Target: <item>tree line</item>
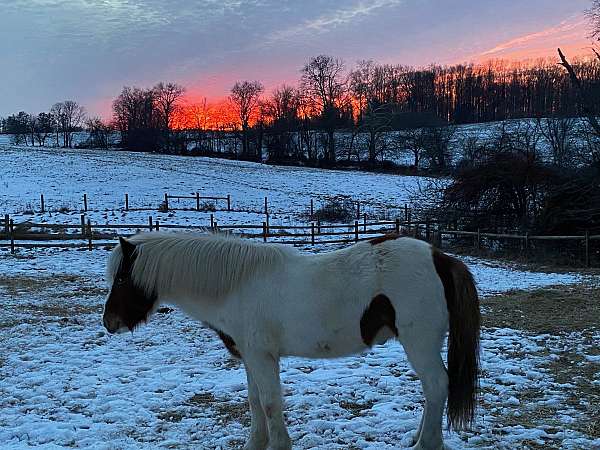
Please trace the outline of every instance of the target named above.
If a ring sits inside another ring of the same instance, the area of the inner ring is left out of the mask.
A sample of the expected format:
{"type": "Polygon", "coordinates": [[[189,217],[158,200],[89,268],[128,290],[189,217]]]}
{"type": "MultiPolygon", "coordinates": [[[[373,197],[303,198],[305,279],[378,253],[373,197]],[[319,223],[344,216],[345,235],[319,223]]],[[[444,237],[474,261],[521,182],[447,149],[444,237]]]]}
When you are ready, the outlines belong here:
{"type": "MultiPolygon", "coordinates": [[[[328,165],[354,163],[379,164],[397,153],[398,148],[414,150],[414,165],[418,167],[422,154],[432,153],[418,148],[437,145],[448,139],[453,125],[526,118],[578,116],[582,114],[581,96],[594,106],[600,99],[600,60],[578,60],[571,65],[581,85],[574,86],[570,74],[557,64],[541,60],[534,64],[510,64],[498,61],[482,65],[433,66],[417,69],[407,66],[361,61],[348,70],[344,61],[332,56],[320,55],[310,58],[302,67],[297,85],[281,85],[267,94],[260,81],[247,80],[234,83],[226,101],[217,106],[206,101],[191,103],[186,101],[184,87],[175,83],[160,83],[150,88],[124,87],[112,104],[112,120],[105,122],[97,118],[86,118],[84,108],[72,100],[57,103],[48,111],[35,115],[22,112],[10,116],[0,122],[3,131],[12,134],[15,143],[45,145],[52,136],[56,146],[73,147],[73,132],[87,129],[89,138],[79,146],[108,147],[111,136],[118,133],[120,147],[131,150],[185,154],[218,155],[253,160],[267,158],[271,161],[328,165]],[[414,129],[428,129],[427,136],[417,136],[414,129]]],[[[429,159],[430,165],[445,166],[439,152],[429,159]]]]}

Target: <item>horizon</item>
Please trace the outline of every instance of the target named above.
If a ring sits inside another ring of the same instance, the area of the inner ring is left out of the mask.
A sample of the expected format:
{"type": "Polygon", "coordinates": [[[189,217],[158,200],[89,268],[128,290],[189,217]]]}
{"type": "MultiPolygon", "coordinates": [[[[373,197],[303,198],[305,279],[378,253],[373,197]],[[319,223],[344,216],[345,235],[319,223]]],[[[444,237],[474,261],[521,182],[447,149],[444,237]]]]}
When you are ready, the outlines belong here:
{"type": "Polygon", "coordinates": [[[406,0],[346,1],[332,6],[326,2],[313,0],[304,7],[289,2],[274,8],[271,2],[214,2],[206,0],[199,6],[190,6],[179,0],[166,5],[156,0],[112,0],[98,4],[73,0],[70,6],[59,0],[20,0],[8,6],[0,22],[1,33],[0,48],[6,62],[0,92],[0,117],[22,111],[33,113],[45,112],[56,102],[71,98],[83,105],[90,115],[111,118],[111,103],[124,86],[149,87],[160,81],[175,82],[187,87],[186,97],[191,102],[207,97],[209,103],[219,103],[226,99],[232,85],[239,80],[260,80],[268,92],[283,83],[297,84],[302,66],[310,57],[325,53],[343,59],[349,69],[360,59],[371,59],[377,62],[422,67],[434,64],[484,63],[489,60],[517,61],[556,57],[556,48],[560,46],[570,58],[591,54],[591,42],[583,12],[589,5],[589,0],[576,0],[560,6],[548,0],[534,0],[524,5],[512,0],[503,5],[503,19],[498,21],[497,4],[489,0],[475,4],[462,0],[450,5],[434,5],[432,0],[421,2],[406,0]]]}

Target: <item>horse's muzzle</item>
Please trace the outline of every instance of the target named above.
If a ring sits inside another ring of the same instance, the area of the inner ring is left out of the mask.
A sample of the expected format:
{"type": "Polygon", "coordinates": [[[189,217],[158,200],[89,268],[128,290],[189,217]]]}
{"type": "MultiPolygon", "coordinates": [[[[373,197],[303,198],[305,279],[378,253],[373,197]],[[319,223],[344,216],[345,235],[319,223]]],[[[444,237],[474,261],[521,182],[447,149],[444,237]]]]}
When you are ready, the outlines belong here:
{"type": "Polygon", "coordinates": [[[103,324],[107,331],[111,334],[115,333],[124,326],[121,320],[117,316],[113,314],[109,314],[105,313],[103,317],[103,324]]]}

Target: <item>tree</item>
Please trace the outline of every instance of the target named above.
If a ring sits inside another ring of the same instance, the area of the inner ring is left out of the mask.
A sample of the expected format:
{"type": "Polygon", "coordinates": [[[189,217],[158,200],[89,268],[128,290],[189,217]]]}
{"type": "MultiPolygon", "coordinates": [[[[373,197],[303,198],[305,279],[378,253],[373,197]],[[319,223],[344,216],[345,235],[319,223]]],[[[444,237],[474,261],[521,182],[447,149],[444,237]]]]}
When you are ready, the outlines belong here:
{"type": "Polygon", "coordinates": [[[331,163],[335,163],[336,158],[335,147],[335,130],[340,118],[340,113],[339,109],[345,99],[346,89],[346,81],[343,75],[344,65],[342,60],[326,55],[320,55],[310,59],[308,63],[302,68],[301,87],[313,102],[320,117],[321,126],[327,133],[328,150],[325,154],[325,159],[331,163]]]}
{"type": "Polygon", "coordinates": [[[552,154],[553,163],[560,167],[571,167],[575,162],[573,160],[575,148],[575,141],[576,119],[565,117],[557,117],[553,118],[538,119],[539,128],[551,150],[552,154]]]}
{"type": "Polygon", "coordinates": [[[592,4],[590,8],[584,12],[590,24],[591,31],[590,33],[591,37],[596,38],[594,39],[600,40],[600,0],[592,0],[592,4]]]}
{"type": "Polygon", "coordinates": [[[39,146],[44,146],[48,138],[53,132],[55,128],[55,119],[52,114],[44,112],[40,112],[37,116],[33,124],[34,134],[39,146]]]}
{"type": "Polygon", "coordinates": [[[262,115],[265,121],[268,125],[266,145],[270,160],[276,161],[294,156],[298,159],[301,159],[301,155],[297,154],[299,149],[294,149],[294,142],[291,135],[293,131],[297,129],[298,125],[298,113],[300,105],[300,97],[298,91],[292,87],[284,84],[274,90],[269,98],[265,101],[261,103],[262,115]]]}
{"type": "Polygon", "coordinates": [[[393,116],[392,106],[387,104],[379,105],[374,105],[372,102],[367,108],[361,123],[360,130],[367,133],[368,139],[368,161],[371,165],[375,163],[383,148],[385,148],[385,136],[387,132],[391,131],[391,127],[393,116]]]}
{"type": "Polygon", "coordinates": [[[250,123],[253,116],[258,109],[260,96],[264,89],[263,85],[258,81],[245,81],[241,82],[236,82],[232,88],[229,98],[231,104],[236,112],[242,132],[242,157],[261,156],[259,155],[251,155],[249,145],[249,133],[250,123]]]}
{"type": "Polygon", "coordinates": [[[51,109],[51,113],[57,119],[58,128],[62,134],[63,138],[63,148],[72,148],[72,137],[73,133],[82,127],[85,117],[85,108],[72,100],[67,100],[65,101],[54,104],[51,109]]]}
{"type": "Polygon", "coordinates": [[[158,151],[160,147],[161,116],[155,107],[155,97],[156,93],[154,89],[143,89],[135,87],[124,87],[121,93],[113,102],[113,119],[115,127],[121,134],[121,145],[128,150],[137,151],[158,151]]]}
{"type": "Polygon", "coordinates": [[[89,118],[86,122],[86,128],[89,134],[88,139],[86,144],[90,148],[99,148],[108,149],[109,143],[110,134],[113,130],[111,125],[105,123],[98,117],[89,118]]]}
{"type": "Polygon", "coordinates": [[[450,144],[456,132],[456,128],[452,126],[440,126],[438,127],[428,127],[422,130],[421,135],[425,159],[426,157],[429,162],[430,168],[438,170],[444,170],[451,164],[451,159],[450,144]]]}
{"type": "Polygon", "coordinates": [[[27,136],[29,135],[30,131],[31,116],[22,111],[17,114],[8,116],[5,120],[5,132],[12,135],[11,138],[11,142],[16,145],[27,144],[27,136]]]}
{"type": "Polygon", "coordinates": [[[168,153],[171,149],[171,130],[174,126],[173,121],[174,116],[180,101],[185,91],[184,87],[175,83],[167,83],[159,82],[154,88],[154,97],[155,107],[161,119],[162,125],[161,127],[163,131],[165,140],[165,146],[168,153]]]}

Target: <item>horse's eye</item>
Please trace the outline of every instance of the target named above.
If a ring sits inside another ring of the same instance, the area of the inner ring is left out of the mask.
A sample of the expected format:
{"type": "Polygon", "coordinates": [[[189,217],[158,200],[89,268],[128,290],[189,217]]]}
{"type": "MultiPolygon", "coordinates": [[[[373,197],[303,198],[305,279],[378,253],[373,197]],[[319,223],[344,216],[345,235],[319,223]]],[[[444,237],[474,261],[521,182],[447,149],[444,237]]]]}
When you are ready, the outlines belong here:
{"type": "Polygon", "coordinates": [[[125,280],[125,278],[123,277],[117,277],[115,280],[115,284],[119,285],[124,284],[125,280]]]}

